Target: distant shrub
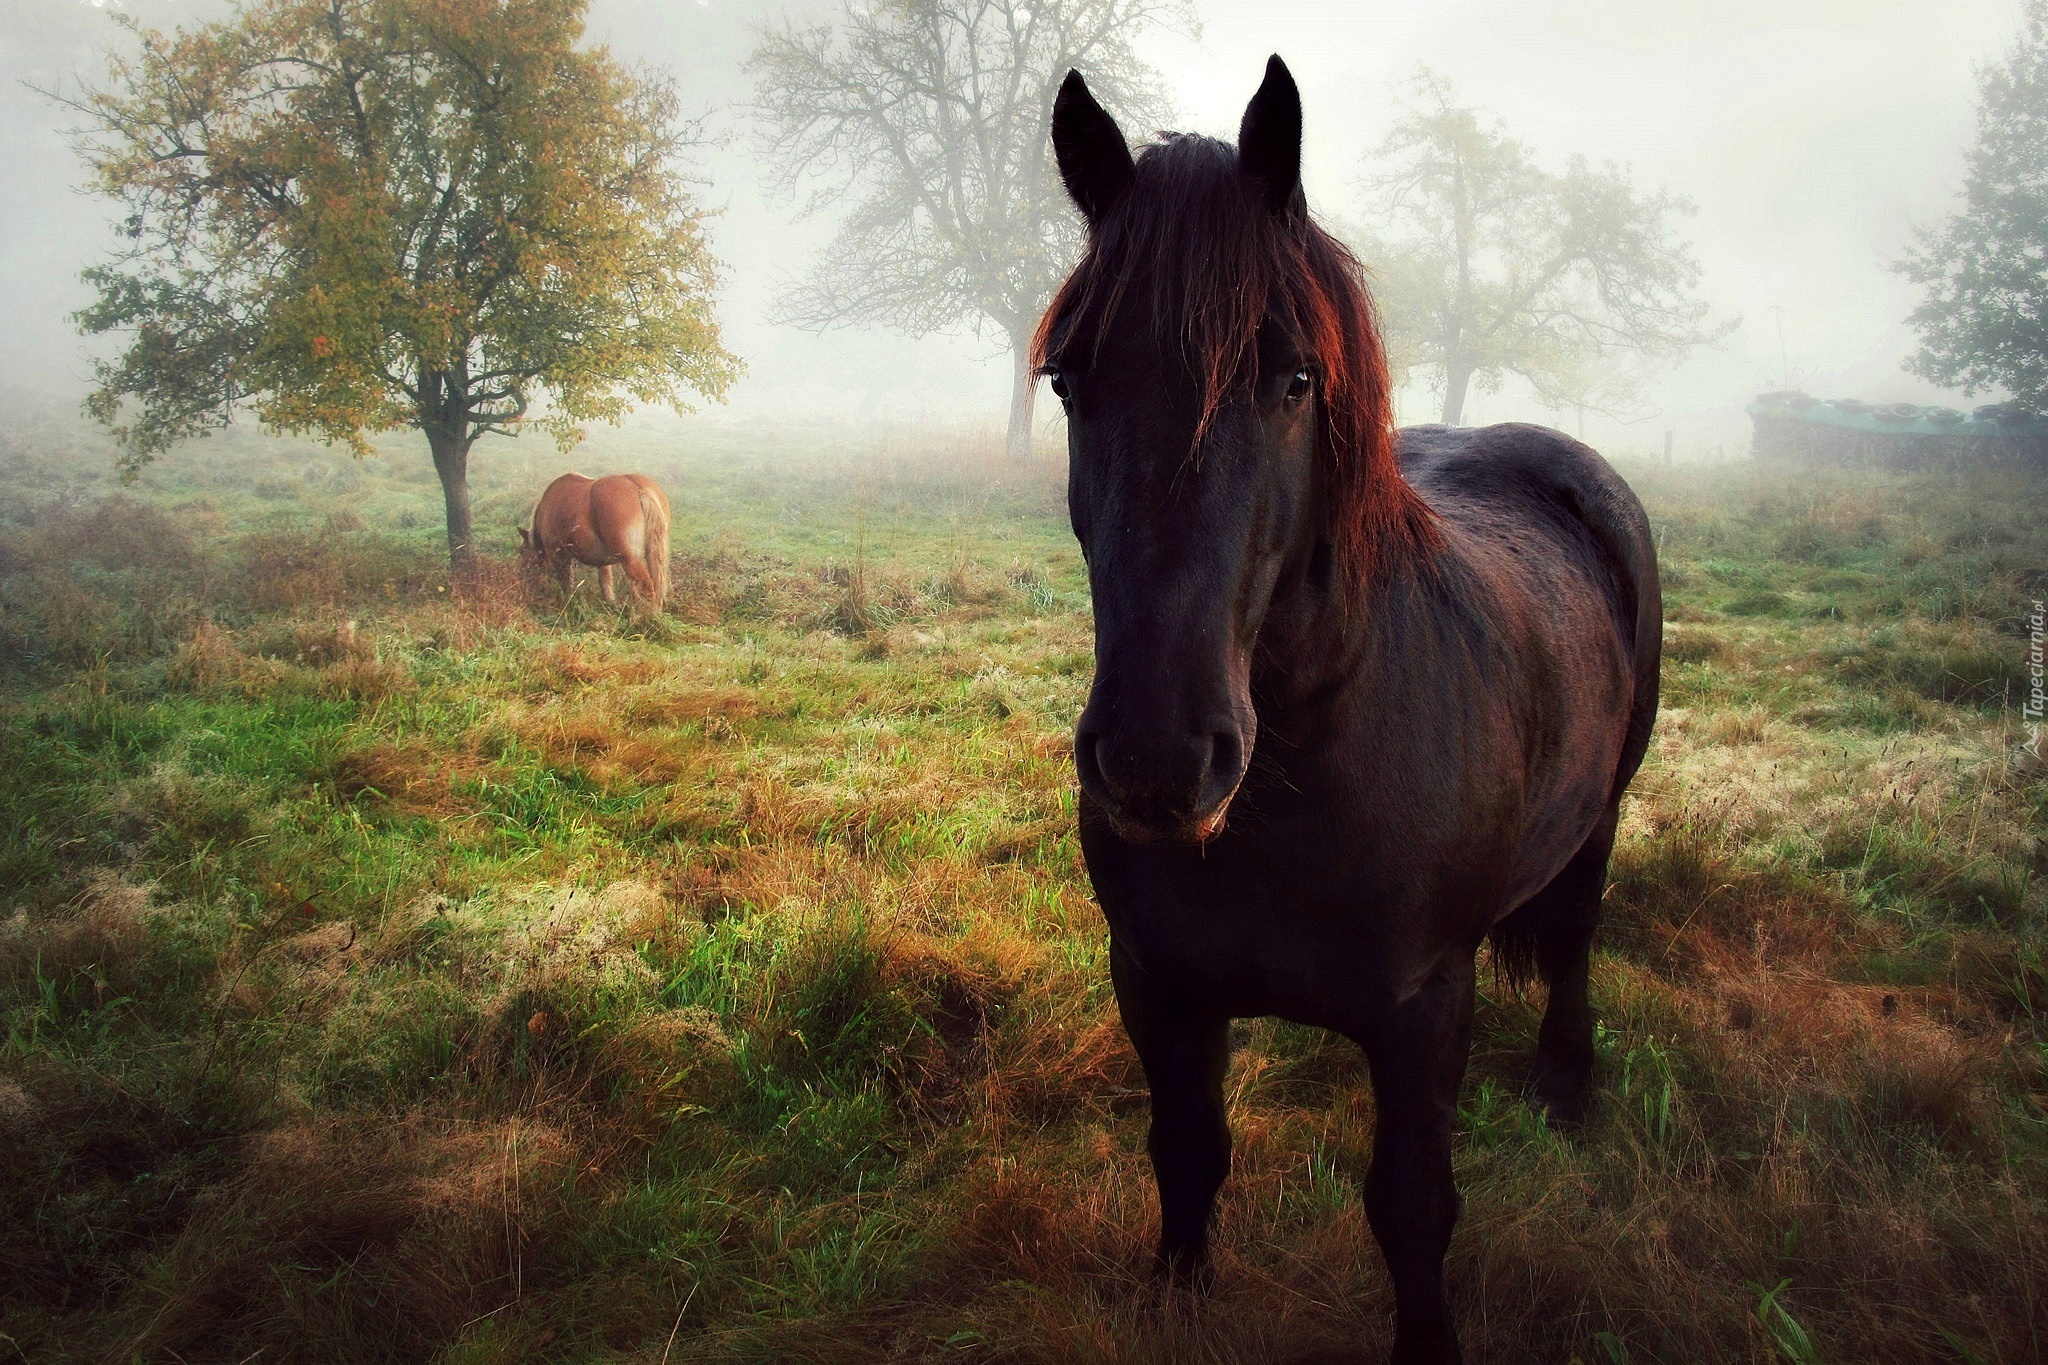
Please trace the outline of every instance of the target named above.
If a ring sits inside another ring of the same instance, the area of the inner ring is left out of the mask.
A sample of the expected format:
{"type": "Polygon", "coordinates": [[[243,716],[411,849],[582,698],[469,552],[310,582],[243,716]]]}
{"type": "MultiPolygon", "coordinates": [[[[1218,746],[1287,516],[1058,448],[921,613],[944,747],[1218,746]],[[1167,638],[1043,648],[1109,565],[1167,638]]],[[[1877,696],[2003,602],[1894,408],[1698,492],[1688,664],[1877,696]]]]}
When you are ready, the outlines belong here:
{"type": "Polygon", "coordinates": [[[249,638],[247,648],[252,654],[312,667],[368,657],[366,645],[353,619],[339,622],[287,621],[279,622],[249,638]]]}
{"type": "Polygon", "coordinates": [[[238,636],[209,621],[198,624],[189,640],[180,645],[166,671],[166,681],[174,687],[197,693],[225,693],[261,700],[283,693],[369,701],[413,689],[412,674],[402,664],[380,659],[353,619],[337,622],[288,621],[238,636]]]}
{"type": "Polygon", "coordinates": [[[290,672],[286,666],[273,659],[250,656],[237,647],[229,633],[210,621],[197,624],[191,638],[179,646],[167,669],[166,680],[174,687],[196,693],[228,692],[259,698],[272,692],[290,672]]]}
{"type": "Polygon", "coordinates": [[[438,559],[374,534],[316,534],[296,531],[259,534],[244,542],[243,589],[248,607],[265,610],[343,605],[350,602],[421,591],[444,576],[438,559]]]}
{"type": "Polygon", "coordinates": [[[1721,610],[1730,615],[1746,616],[1777,615],[1783,613],[1790,605],[1790,600],[1784,593],[1768,590],[1761,590],[1744,593],[1726,603],[1721,610]]]}
{"type": "Polygon", "coordinates": [[[21,530],[0,535],[0,657],[17,665],[52,664],[79,667],[103,660],[125,660],[158,655],[186,637],[201,617],[207,566],[179,521],[159,509],[118,497],[83,505],[55,503],[30,511],[21,530]]]}
{"type": "Polygon", "coordinates": [[[1698,631],[1667,632],[1663,644],[1663,659],[1671,663],[1682,664],[1718,663],[1728,659],[1731,651],[1726,641],[1715,635],[1698,631]]]}
{"type": "Polygon", "coordinates": [[[1874,513],[1837,507],[1830,509],[1811,509],[1795,515],[1781,530],[1775,548],[1776,558],[1793,562],[1839,567],[1849,561],[1855,554],[1883,544],[1888,533],[1884,520],[1874,513]]]}
{"type": "Polygon", "coordinates": [[[322,695],[338,699],[372,701],[413,690],[413,678],[403,665],[372,658],[351,658],[334,663],[320,670],[317,691],[322,695]]]}
{"type": "Polygon", "coordinates": [[[187,573],[199,568],[199,556],[182,522],[158,508],[118,496],[82,506],[50,505],[36,512],[29,526],[27,547],[33,559],[82,561],[111,572],[134,569],[187,573]]]}
{"type": "Polygon", "coordinates": [[[1903,688],[1932,700],[1965,705],[2002,705],[2021,696],[2026,684],[2021,650],[2005,639],[1995,637],[1988,642],[1967,630],[1945,640],[1918,635],[1904,641],[1893,632],[1875,632],[1865,644],[1841,656],[1834,665],[1837,675],[1846,681],[1884,688],[1903,688]]]}
{"type": "Polygon", "coordinates": [[[1880,734],[1886,734],[1916,730],[1932,722],[1939,711],[1918,693],[1894,686],[1881,692],[1873,691],[1855,694],[1833,717],[1835,723],[1880,734]]]}
{"type": "Polygon", "coordinates": [[[1767,713],[1760,707],[1751,707],[1740,710],[1722,712],[1712,717],[1705,727],[1705,737],[1711,742],[1729,747],[1758,743],[1766,736],[1768,721],[1767,713]]]}
{"type": "Polygon", "coordinates": [[[1697,567],[1700,573],[1710,580],[1732,587],[1765,590],[1781,580],[1780,575],[1754,565],[1718,558],[1701,561],[1697,567]]]}

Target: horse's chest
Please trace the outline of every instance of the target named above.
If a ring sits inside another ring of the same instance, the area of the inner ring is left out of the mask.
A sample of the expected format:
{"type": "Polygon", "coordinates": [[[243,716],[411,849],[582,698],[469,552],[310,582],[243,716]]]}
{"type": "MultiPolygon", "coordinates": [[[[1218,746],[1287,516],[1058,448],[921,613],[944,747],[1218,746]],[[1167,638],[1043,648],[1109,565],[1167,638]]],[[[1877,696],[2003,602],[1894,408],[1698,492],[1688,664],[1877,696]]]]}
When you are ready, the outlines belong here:
{"type": "Polygon", "coordinates": [[[1234,1016],[1275,1015],[1342,1028],[1361,1024],[1360,1011],[1400,1000],[1428,973],[1448,942],[1478,933],[1418,915],[1413,886],[1401,886],[1398,874],[1356,859],[1279,859],[1254,848],[1199,851],[1127,845],[1084,835],[1091,874],[1113,937],[1132,962],[1182,995],[1234,1016]]]}

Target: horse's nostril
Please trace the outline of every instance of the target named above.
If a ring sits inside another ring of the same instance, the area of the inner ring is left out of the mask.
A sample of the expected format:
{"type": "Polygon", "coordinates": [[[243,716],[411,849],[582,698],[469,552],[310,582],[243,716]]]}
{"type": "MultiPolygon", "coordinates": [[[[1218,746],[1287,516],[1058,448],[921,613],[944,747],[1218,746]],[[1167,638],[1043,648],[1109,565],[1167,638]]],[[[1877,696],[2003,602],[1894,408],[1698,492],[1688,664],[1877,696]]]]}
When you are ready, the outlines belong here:
{"type": "Polygon", "coordinates": [[[1211,784],[1234,788],[1242,769],[1244,758],[1242,741],[1236,730],[1218,730],[1210,736],[1210,759],[1208,767],[1208,779],[1211,784]]]}
{"type": "Polygon", "coordinates": [[[1202,776],[1202,805],[1227,799],[1245,773],[1245,741],[1234,731],[1214,731],[1208,738],[1208,772],[1202,776]]]}
{"type": "Polygon", "coordinates": [[[1102,738],[1098,731],[1088,728],[1077,729],[1075,741],[1075,756],[1077,775],[1084,786],[1094,786],[1100,789],[1104,784],[1104,777],[1099,750],[1102,738]]]}

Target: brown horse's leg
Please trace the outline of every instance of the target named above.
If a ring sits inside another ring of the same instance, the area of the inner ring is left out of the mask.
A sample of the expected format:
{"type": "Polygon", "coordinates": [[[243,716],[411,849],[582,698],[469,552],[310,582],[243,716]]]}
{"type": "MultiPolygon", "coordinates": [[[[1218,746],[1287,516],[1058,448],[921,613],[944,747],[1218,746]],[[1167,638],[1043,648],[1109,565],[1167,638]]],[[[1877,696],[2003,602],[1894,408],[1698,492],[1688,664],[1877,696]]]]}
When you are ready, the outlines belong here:
{"type": "Polygon", "coordinates": [[[623,568],[633,589],[649,608],[654,604],[654,586],[652,578],[644,562],[640,559],[629,556],[623,563],[623,568]]]}
{"type": "Polygon", "coordinates": [[[600,567],[599,574],[602,600],[608,604],[616,602],[613,567],[607,564],[600,567]]]}
{"type": "Polygon", "coordinates": [[[1450,968],[1431,980],[1388,1021],[1363,1038],[1371,1068],[1378,1116],[1364,1199],[1368,1221],[1387,1264],[1396,1299],[1394,1362],[1437,1365],[1462,1359],[1445,1297],[1444,1260],[1461,1206],[1452,1171],[1451,1139],[1458,1092],[1469,1051],[1473,992],[1471,968],[1450,968]]]}
{"type": "Polygon", "coordinates": [[[1618,805],[1608,810],[1574,857],[1547,886],[1515,913],[1534,940],[1535,963],[1548,988],[1548,1001],[1539,1034],[1533,1089],[1551,1121],[1570,1127],[1582,1122],[1590,1097],[1594,1061],[1593,1018],[1588,991],[1591,950],[1618,820],[1618,805]]]}
{"type": "Polygon", "coordinates": [[[555,563],[557,576],[562,596],[566,600],[573,591],[572,562],[568,554],[558,554],[555,563]]]}
{"type": "Polygon", "coordinates": [[[1109,963],[1122,1021],[1143,1066],[1150,1090],[1152,1117],[1148,1146],[1161,1203],[1161,1230],[1155,1268],[1178,1286],[1206,1289],[1210,1278],[1208,1236],[1216,1196],[1229,1169],[1231,1139],[1225,1115],[1223,1083],[1227,1062],[1227,1017],[1185,1007],[1165,998],[1152,978],[1134,965],[1112,944],[1109,963]]]}

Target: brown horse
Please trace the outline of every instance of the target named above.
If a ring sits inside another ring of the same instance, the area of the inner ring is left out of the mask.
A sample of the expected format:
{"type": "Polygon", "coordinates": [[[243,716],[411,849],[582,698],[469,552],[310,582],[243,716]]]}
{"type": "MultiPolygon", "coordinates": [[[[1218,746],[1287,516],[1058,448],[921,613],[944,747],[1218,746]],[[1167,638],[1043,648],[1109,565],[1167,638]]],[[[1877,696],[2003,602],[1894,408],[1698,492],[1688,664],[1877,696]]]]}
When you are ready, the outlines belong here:
{"type": "Polygon", "coordinates": [[[669,504],[662,489],[643,474],[608,475],[594,479],[574,472],[561,475],[547,487],[534,510],[531,526],[518,528],[523,542],[522,561],[533,573],[553,567],[565,594],[572,590],[572,563],[597,567],[604,601],[615,601],[613,565],[623,565],[632,584],[657,612],[661,611],[668,587],[669,504]]]}

